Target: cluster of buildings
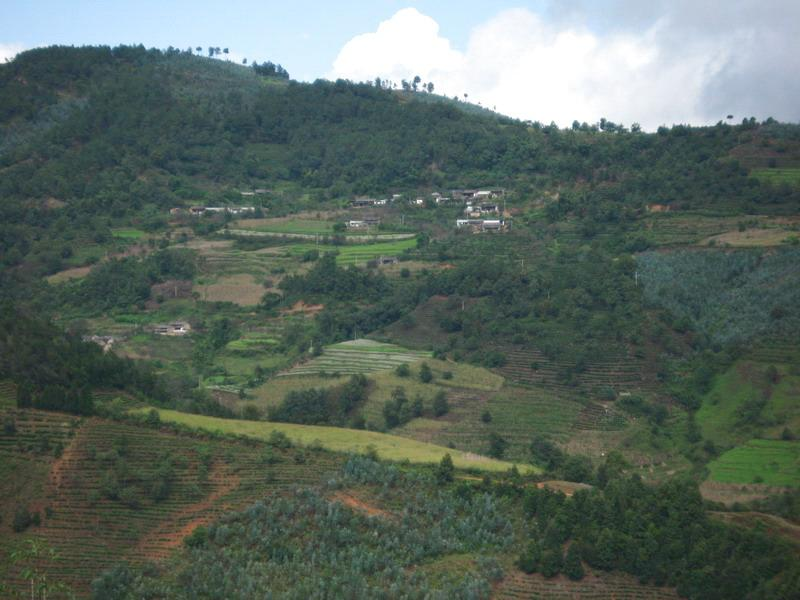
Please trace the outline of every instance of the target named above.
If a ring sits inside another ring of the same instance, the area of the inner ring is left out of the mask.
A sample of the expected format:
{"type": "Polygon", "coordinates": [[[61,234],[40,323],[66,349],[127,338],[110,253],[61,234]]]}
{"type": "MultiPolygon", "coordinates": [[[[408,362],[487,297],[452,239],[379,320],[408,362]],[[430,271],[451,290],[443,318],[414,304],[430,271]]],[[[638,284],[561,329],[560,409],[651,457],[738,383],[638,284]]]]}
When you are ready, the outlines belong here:
{"type": "Polygon", "coordinates": [[[224,206],[220,207],[210,206],[193,206],[188,209],[178,207],[170,209],[171,216],[178,216],[187,214],[193,216],[202,216],[206,214],[222,214],[226,213],[234,215],[238,215],[255,212],[255,207],[251,206],[224,206]]]}
{"type": "MultiPolygon", "coordinates": [[[[464,217],[456,220],[456,227],[460,229],[467,228],[474,232],[495,231],[505,232],[510,229],[511,223],[503,218],[505,214],[504,201],[506,191],[502,188],[478,188],[474,189],[457,189],[451,190],[450,195],[446,196],[439,192],[432,192],[429,197],[417,197],[407,200],[408,204],[415,207],[423,207],[430,204],[441,205],[453,202],[462,203],[464,207],[463,211],[464,217]]],[[[404,199],[401,194],[395,194],[388,198],[383,199],[363,198],[356,198],[349,203],[352,208],[368,208],[384,206],[404,199]]],[[[345,223],[348,229],[367,229],[381,222],[378,218],[365,217],[359,220],[350,220],[345,223]]]]}
{"type": "Polygon", "coordinates": [[[172,336],[183,336],[189,334],[191,331],[191,326],[188,322],[179,321],[163,324],[159,324],[153,325],[151,329],[152,333],[159,335],[172,336]]]}

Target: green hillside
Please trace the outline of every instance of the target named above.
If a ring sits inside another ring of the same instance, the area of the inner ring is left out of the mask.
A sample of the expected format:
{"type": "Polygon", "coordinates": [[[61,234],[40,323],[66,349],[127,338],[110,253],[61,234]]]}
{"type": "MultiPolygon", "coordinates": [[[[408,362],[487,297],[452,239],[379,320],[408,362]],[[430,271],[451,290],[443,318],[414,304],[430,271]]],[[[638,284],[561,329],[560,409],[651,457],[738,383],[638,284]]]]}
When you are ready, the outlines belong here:
{"type": "MultiPolygon", "coordinates": [[[[652,134],[606,121],[564,128],[517,120],[437,95],[344,81],[295,82],[278,65],[249,67],[179,52],[121,46],[30,49],[0,69],[0,598],[48,581],[72,589],[78,597],[194,598],[317,597],[497,598],[570,597],[761,599],[799,596],[796,554],[785,542],[800,524],[798,441],[800,434],[800,191],[800,125],[748,118],[737,124],[662,127],[652,134]],[[767,520],[781,530],[774,537],[740,524],[767,520]]],[[[48,598],[68,597],[64,590],[50,587],[48,598]]]]}

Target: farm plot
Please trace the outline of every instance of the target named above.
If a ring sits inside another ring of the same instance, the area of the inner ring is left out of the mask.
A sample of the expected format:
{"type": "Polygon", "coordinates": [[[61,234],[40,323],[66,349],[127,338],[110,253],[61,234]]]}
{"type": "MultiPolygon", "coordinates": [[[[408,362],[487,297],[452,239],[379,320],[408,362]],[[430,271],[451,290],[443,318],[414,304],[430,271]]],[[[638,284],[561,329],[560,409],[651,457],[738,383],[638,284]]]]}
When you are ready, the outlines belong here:
{"type": "Polygon", "coordinates": [[[412,350],[391,344],[387,344],[364,339],[339,343],[326,347],[321,355],[298,365],[279,376],[337,374],[363,374],[392,369],[402,364],[412,363],[431,356],[429,352],[412,350]]]}
{"type": "Polygon", "coordinates": [[[755,483],[773,486],[783,486],[800,487],[800,442],[794,441],[766,440],[754,439],[725,453],[708,465],[711,481],[726,483],[755,483]]]}
{"type": "Polygon", "coordinates": [[[285,250],[287,256],[298,257],[312,250],[316,250],[321,254],[328,252],[336,252],[336,263],[341,266],[362,264],[382,256],[397,256],[408,250],[416,248],[416,242],[414,238],[393,241],[372,243],[339,245],[340,246],[318,244],[320,245],[304,243],[286,245],[285,250]]]}
{"type": "Polygon", "coordinates": [[[551,360],[537,349],[508,346],[496,348],[506,356],[506,365],[495,370],[508,379],[523,385],[536,386],[562,395],[595,394],[602,388],[610,388],[616,392],[652,393],[658,390],[658,385],[655,379],[646,368],[643,360],[621,353],[606,353],[603,358],[591,361],[578,371],[574,363],[561,360],[551,360]]]}
{"type": "Polygon", "coordinates": [[[210,302],[230,302],[243,306],[253,306],[258,305],[266,290],[256,279],[253,275],[244,273],[219,278],[216,282],[202,286],[202,300],[210,302]]]}
{"type": "MultiPolygon", "coordinates": [[[[25,534],[0,536],[0,550],[5,550],[25,535],[41,539],[58,554],[48,567],[49,577],[68,584],[81,596],[88,595],[89,582],[104,569],[121,560],[137,563],[165,559],[195,527],[209,523],[227,511],[241,509],[267,493],[283,493],[296,484],[316,484],[328,473],[337,469],[341,458],[323,451],[270,449],[268,462],[261,444],[201,439],[91,418],[83,422],[59,459],[49,458],[49,473],[43,493],[27,499],[39,510],[47,506],[42,526],[29,529],[25,534]],[[146,490],[166,455],[172,459],[172,473],[166,497],[154,501],[146,490]],[[130,492],[115,499],[107,491],[112,472],[117,477],[135,478],[139,483],[123,483],[130,492]],[[120,471],[117,456],[124,457],[125,469],[120,471]],[[303,460],[294,459],[299,452],[303,460]]],[[[35,417],[65,419],[64,415],[26,411],[35,417]]],[[[0,482],[5,495],[6,482],[0,482]]]]}
{"type": "Polygon", "coordinates": [[[505,577],[493,597],[499,600],[559,599],[570,600],[576,598],[586,599],[647,600],[677,600],[679,596],[674,589],[639,584],[635,577],[625,574],[615,573],[589,572],[581,581],[572,581],[562,575],[548,579],[539,574],[528,575],[515,570],[505,577]]]}
{"type": "Polygon", "coordinates": [[[785,184],[788,185],[800,185],[800,168],[764,168],[751,170],[750,176],[763,182],[775,185],[785,184]]]}
{"type": "MultiPolygon", "coordinates": [[[[319,444],[330,451],[350,453],[362,453],[373,447],[382,459],[428,464],[438,463],[446,453],[451,454],[455,467],[488,471],[506,471],[512,467],[512,463],[498,460],[401,437],[370,431],[333,427],[227,419],[197,415],[158,408],[162,420],[181,424],[210,431],[240,435],[260,440],[267,440],[274,431],[282,432],[294,441],[303,444],[319,444]]],[[[538,472],[535,467],[524,465],[519,469],[524,472],[538,472]]]]}

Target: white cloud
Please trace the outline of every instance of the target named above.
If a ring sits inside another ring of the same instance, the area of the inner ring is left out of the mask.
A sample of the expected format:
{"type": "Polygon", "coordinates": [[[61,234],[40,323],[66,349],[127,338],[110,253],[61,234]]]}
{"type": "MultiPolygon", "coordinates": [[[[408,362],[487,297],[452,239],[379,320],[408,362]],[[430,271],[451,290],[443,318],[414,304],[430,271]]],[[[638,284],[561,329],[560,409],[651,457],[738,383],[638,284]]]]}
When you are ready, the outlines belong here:
{"type": "MultiPolygon", "coordinates": [[[[747,60],[757,32],[745,22],[710,31],[702,22],[691,28],[681,17],[664,10],[647,21],[599,34],[574,21],[549,21],[526,9],[505,10],[472,30],[465,50],[454,49],[447,38],[441,37],[437,21],[409,7],[380,23],[376,31],[356,36],[344,45],[335,60],[329,77],[366,81],[378,76],[398,82],[418,74],[426,81],[434,81],[437,92],[450,96],[468,93],[471,100],[518,118],[569,125],[575,119],[592,123],[603,117],[628,125],[637,121],[650,130],[661,124],[716,122],[736,107],[765,118],[771,109],[777,118],[797,119],[800,114],[781,114],[770,107],[767,98],[736,106],[735,86],[727,81],[736,65],[763,62],[760,58],[747,60]]],[[[741,76],[736,83],[742,87],[741,76]]]]}
{"type": "Polygon", "coordinates": [[[12,60],[19,53],[26,49],[25,47],[19,44],[11,43],[0,43],[0,63],[12,60]]]}

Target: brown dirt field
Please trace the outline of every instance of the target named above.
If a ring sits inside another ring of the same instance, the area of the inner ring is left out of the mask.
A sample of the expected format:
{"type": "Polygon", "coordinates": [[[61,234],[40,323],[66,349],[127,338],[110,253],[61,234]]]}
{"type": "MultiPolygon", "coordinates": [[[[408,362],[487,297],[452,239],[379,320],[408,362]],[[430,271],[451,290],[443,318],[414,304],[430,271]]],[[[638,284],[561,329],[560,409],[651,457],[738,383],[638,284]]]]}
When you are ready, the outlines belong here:
{"type": "Polygon", "coordinates": [[[48,283],[55,284],[64,282],[73,279],[82,278],[88,275],[91,270],[92,266],[86,266],[82,267],[75,267],[61,271],[47,277],[48,283]]]}
{"type": "Polygon", "coordinates": [[[785,539],[800,547],[800,525],[777,516],[764,513],[748,511],[750,512],[709,512],[712,517],[728,523],[748,528],[765,528],[768,533],[772,536],[777,536],[785,539]]]}
{"type": "Polygon", "coordinates": [[[291,308],[281,311],[282,314],[297,314],[314,315],[324,309],[324,304],[307,304],[301,300],[294,304],[291,308]]]}
{"type": "Polygon", "coordinates": [[[766,229],[747,229],[742,232],[736,231],[732,231],[709,237],[699,243],[702,245],[707,245],[713,241],[717,246],[728,245],[734,247],[752,247],[779,246],[783,244],[786,239],[793,235],[796,236],[800,235],[798,232],[780,228],[770,228],[766,229]]]}
{"type": "Polygon", "coordinates": [[[200,287],[201,298],[206,301],[213,302],[231,302],[243,306],[254,306],[258,304],[266,291],[260,283],[256,282],[254,276],[247,274],[238,274],[221,278],[212,284],[200,287]]]}
{"type": "Polygon", "coordinates": [[[592,485],[582,483],[559,480],[552,480],[548,481],[544,481],[536,483],[536,487],[540,489],[546,488],[552,491],[556,491],[564,493],[568,497],[573,495],[576,492],[580,490],[587,490],[593,487],[592,485]]]}
{"type": "Polygon", "coordinates": [[[734,484],[706,481],[700,485],[700,492],[704,499],[722,503],[726,505],[731,505],[737,502],[744,503],[765,498],[768,496],[782,493],[790,488],[777,487],[758,484],[734,484]]]}
{"type": "Polygon", "coordinates": [[[348,507],[372,517],[378,517],[391,519],[396,517],[391,513],[381,509],[373,505],[367,503],[353,495],[342,491],[338,491],[332,495],[331,500],[341,503],[348,507]]]}
{"type": "Polygon", "coordinates": [[[222,249],[231,247],[233,245],[233,241],[227,240],[216,240],[194,239],[183,245],[185,247],[191,249],[199,250],[222,249]]]}

